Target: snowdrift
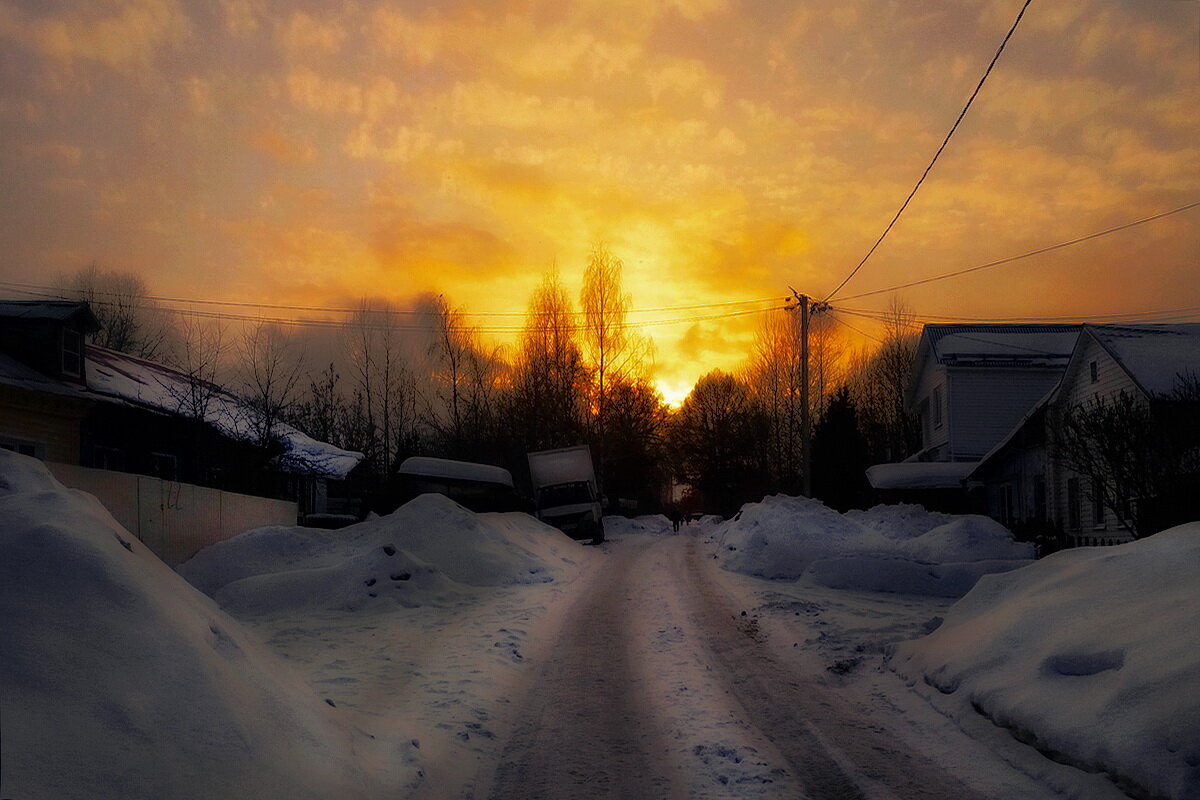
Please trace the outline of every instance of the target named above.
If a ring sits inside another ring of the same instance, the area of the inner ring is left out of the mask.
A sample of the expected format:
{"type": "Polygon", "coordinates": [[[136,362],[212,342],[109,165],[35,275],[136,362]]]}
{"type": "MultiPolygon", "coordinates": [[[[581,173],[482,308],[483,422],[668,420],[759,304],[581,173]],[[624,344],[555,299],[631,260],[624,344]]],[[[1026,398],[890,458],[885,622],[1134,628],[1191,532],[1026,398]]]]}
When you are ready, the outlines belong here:
{"type": "Polygon", "coordinates": [[[975,588],[952,607],[941,627],[926,637],[898,646],[893,666],[911,680],[922,679],[945,694],[959,693],[983,714],[1058,758],[1089,769],[1105,771],[1141,790],[1132,793],[1186,800],[1200,799],[1200,627],[1195,623],[1200,617],[1200,523],[1192,523],[1119,547],[1064,550],[1018,571],[983,577],[975,588]]]}
{"type": "Polygon", "coordinates": [[[0,641],[4,644],[0,666],[0,748],[5,796],[25,798],[162,798],[267,797],[315,798],[381,796],[380,782],[396,778],[386,772],[363,775],[353,754],[371,750],[371,737],[345,722],[343,715],[317,695],[285,664],[124,530],[92,496],[63,488],[37,460],[0,450],[0,641]]]}
{"type": "Polygon", "coordinates": [[[391,514],[334,531],[292,526],[271,526],[253,530],[205,549],[177,569],[182,576],[238,617],[299,610],[356,610],[389,604],[412,607],[461,603],[470,587],[478,587],[551,582],[573,571],[588,554],[566,535],[523,514],[475,514],[441,495],[425,493],[391,514]]]}
{"type": "Polygon", "coordinates": [[[989,518],[975,515],[955,516],[932,512],[914,505],[882,506],[840,514],[815,499],[777,495],[743,506],[738,515],[715,530],[724,569],[757,577],[794,580],[803,577],[830,588],[954,597],[963,596],[983,574],[1010,570],[1024,565],[1035,556],[1032,546],[1015,542],[1007,529],[989,518]]]}

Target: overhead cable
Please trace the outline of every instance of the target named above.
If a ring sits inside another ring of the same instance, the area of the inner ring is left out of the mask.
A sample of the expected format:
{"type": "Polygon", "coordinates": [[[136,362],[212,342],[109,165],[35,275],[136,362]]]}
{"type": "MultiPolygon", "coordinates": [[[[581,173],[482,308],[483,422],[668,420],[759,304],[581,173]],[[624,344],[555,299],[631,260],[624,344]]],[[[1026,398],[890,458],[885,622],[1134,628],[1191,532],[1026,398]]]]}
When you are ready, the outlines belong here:
{"type": "Polygon", "coordinates": [[[1077,238],[1017,255],[975,266],[866,292],[853,295],[843,298],[843,302],[895,291],[935,282],[999,266],[1057,250],[1118,232],[1195,208],[1200,206],[1200,201],[1195,201],[1180,207],[1077,238]]]}
{"type": "Polygon", "coordinates": [[[895,215],[864,257],[844,279],[823,299],[826,303],[843,288],[858,272],[879,246],[903,213],[938,159],[962,121],[984,84],[1016,29],[1031,1],[1025,0],[1023,5],[980,80],[928,165],[895,215]]]}

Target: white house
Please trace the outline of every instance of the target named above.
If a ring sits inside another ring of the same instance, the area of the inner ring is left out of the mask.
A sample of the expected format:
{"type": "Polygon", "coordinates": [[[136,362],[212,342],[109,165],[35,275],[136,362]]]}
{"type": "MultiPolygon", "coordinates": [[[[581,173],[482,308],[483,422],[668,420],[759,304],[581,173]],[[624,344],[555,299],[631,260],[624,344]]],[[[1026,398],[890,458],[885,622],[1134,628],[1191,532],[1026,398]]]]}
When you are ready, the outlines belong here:
{"type": "MultiPolygon", "coordinates": [[[[1085,325],[1055,394],[1049,400],[1047,424],[1053,426],[1068,410],[1098,401],[1104,402],[1125,392],[1146,405],[1169,396],[1186,376],[1200,376],[1200,324],[1085,325]]],[[[1048,513],[1076,544],[1107,544],[1128,540],[1130,535],[1097,498],[1086,478],[1049,459],[1047,464],[1050,489],[1048,513]]],[[[1147,498],[1128,498],[1136,502],[1147,498]]]]}
{"type": "Polygon", "coordinates": [[[1009,433],[1028,411],[1055,386],[1066,368],[1080,330],[1080,325],[1030,324],[929,324],[924,327],[905,395],[906,408],[917,415],[921,425],[922,448],[908,460],[929,461],[978,461],[1009,433]]]}

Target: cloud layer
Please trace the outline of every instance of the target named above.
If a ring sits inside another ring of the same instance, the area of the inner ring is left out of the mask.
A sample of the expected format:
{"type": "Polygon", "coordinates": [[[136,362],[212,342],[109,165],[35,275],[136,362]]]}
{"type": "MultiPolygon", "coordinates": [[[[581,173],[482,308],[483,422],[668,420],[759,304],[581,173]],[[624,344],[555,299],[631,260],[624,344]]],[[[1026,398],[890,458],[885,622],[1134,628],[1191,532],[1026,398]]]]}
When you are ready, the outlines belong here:
{"type": "MultiPolygon", "coordinates": [[[[787,294],[788,285],[819,296],[833,288],[879,235],[951,124],[1021,4],[1017,2],[862,4],[722,0],[294,3],[271,0],[134,1],[0,4],[0,132],[2,279],[30,281],[95,260],[143,273],[163,294],[311,303],[379,293],[404,298],[433,288],[473,311],[520,311],[542,271],[557,264],[571,286],[593,244],[603,240],[624,260],[635,307],[654,308],[787,294]]],[[[1200,174],[1198,4],[1107,0],[1063,7],[1033,5],[969,116],[901,223],[846,292],[864,291],[1044,246],[1196,200],[1200,174]]],[[[918,313],[1056,315],[1200,305],[1195,215],[1185,215],[1005,271],[910,292],[918,313]]],[[[754,319],[735,318],[655,326],[661,379],[678,386],[713,366],[732,366],[745,350],[754,319]]]]}

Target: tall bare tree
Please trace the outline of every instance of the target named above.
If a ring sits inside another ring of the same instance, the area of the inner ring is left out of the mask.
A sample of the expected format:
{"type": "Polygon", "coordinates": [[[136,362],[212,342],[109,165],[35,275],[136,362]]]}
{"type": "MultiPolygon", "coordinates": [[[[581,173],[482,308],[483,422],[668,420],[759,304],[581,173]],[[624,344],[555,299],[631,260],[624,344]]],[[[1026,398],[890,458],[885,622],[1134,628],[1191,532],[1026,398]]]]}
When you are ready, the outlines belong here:
{"type": "Polygon", "coordinates": [[[347,347],[356,400],[360,404],[362,423],[369,433],[364,450],[368,467],[378,480],[383,481],[393,472],[403,454],[414,447],[418,434],[419,397],[414,375],[405,352],[404,332],[397,322],[397,310],[389,303],[363,299],[347,326],[347,347]]]}
{"type": "Polygon", "coordinates": [[[520,427],[519,434],[525,448],[554,447],[577,443],[583,435],[585,422],[585,399],[589,376],[584,362],[570,300],[556,271],[548,272],[531,297],[525,324],[514,359],[508,405],[511,419],[520,427]]]}
{"type": "Polygon", "coordinates": [[[916,354],[920,328],[911,309],[902,301],[893,297],[884,321],[883,337],[877,349],[859,351],[852,359],[848,377],[851,394],[868,442],[873,462],[902,460],[919,446],[919,429],[915,417],[904,410],[904,393],[916,354]]]}
{"type": "Polygon", "coordinates": [[[497,349],[484,347],[477,331],[466,325],[463,312],[453,308],[442,295],[424,297],[418,306],[431,320],[426,348],[429,370],[430,389],[426,398],[426,418],[439,442],[439,450],[456,457],[478,456],[480,449],[489,450],[494,434],[493,425],[502,366],[497,349]]]}
{"type": "Polygon", "coordinates": [[[246,424],[254,442],[262,452],[277,455],[281,452],[277,426],[286,420],[297,398],[296,389],[301,377],[304,373],[303,354],[283,329],[277,325],[266,323],[256,323],[245,328],[239,342],[238,355],[242,387],[241,395],[250,410],[246,424]]]}
{"type": "MultiPolygon", "coordinates": [[[[632,385],[644,375],[646,361],[649,350],[649,340],[631,330],[627,319],[632,297],[622,289],[622,261],[603,244],[597,244],[593,248],[585,269],[580,297],[583,351],[591,373],[590,394],[588,409],[590,438],[602,470],[601,482],[606,484],[614,385],[632,385]]],[[[627,400],[630,394],[623,391],[627,400]]]]}
{"type": "Polygon", "coordinates": [[[101,346],[151,360],[169,357],[173,342],[173,332],[170,318],[149,296],[147,285],[141,277],[131,272],[110,270],[95,262],[63,278],[61,290],[64,296],[88,302],[102,329],[92,336],[92,341],[101,346]]]}

